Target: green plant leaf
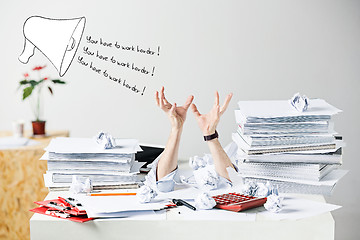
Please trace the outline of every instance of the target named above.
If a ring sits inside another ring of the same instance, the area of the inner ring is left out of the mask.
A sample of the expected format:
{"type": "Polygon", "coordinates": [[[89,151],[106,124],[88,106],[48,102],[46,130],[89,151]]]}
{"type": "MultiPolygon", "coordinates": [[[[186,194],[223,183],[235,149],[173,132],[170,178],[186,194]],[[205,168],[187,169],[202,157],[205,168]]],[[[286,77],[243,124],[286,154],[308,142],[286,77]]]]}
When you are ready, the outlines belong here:
{"type": "Polygon", "coordinates": [[[24,85],[30,83],[28,80],[22,80],[21,82],[20,80],[20,85],[24,85]]]}
{"type": "Polygon", "coordinates": [[[66,82],[59,79],[55,79],[51,81],[54,83],[57,84],[66,84],[66,82]]]}
{"type": "Polygon", "coordinates": [[[34,88],[35,87],[31,86],[26,88],[23,90],[23,100],[24,100],[29,96],[30,96],[34,88]]]}
{"type": "Polygon", "coordinates": [[[51,87],[49,85],[48,88],[51,94],[53,95],[53,91],[51,87]]]}
{"type": "Polygon", "coordinates": [[[38,84],[40,83],[34,80],[30,80],[29,83],[30,83],[32,87],[34,87],[38,84]]]}

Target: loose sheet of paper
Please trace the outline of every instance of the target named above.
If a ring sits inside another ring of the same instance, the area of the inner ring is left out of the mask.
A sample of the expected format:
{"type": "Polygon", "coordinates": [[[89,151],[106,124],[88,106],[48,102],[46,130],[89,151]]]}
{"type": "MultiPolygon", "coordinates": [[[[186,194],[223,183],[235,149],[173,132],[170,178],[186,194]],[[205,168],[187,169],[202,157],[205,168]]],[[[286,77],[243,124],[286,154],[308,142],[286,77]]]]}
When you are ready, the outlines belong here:
{"type": "Polygon", "coordinates": [[[250,117],[266,118],[279,117],[303,116],[312,115],[333,115],[342,111],[333,106],[329,104],[323,99],[310,99],[310,103],[307,111],[303,112],[299,112],[289,104],[288,100],[258,101],[241,101],[237,103],[241,111],[245,116],[250,117]]]}
{"type": "Polygon", "coordinates": [[[52,139],[49,145],[45,149],[46,151],[60,153],[120,153],[118,154],[125,153],[135,153],[142,150],[139,145],[138,140],[134,139],[116,139],[116,143],[120,145],[114,148],[110,149],[104,149],[98,145],[95,139],[89,138],[73,138],[57,137],[59,138],[52,139]]]}
{"type": "MultiPolygon", "coordinates": [[[[198,210],[194,211],[184,206],[180,206],[174,211],[179,212],[180,212],[181,218],[181,219],[186,220],[190,220],[213,221],[255,221],[256,217],[256,213],[242,212],[234,212],[226,210],[218,209],[214,208],[210,210],[198,210]]],[[[192,205],[194,206],[196,201],[192,200],[188,200],[187,202],[192,205]]],[[[214,195],[216,194],[211,194],[214,195]]]]}
{"type": "Polygon", "coordinates": [[[26,138],[5,137],[4,137],[1,137],[0,140],[0,150],[5,149],[10,149],[27,146],[31,146],[40,144],[40,142],[26,138]]]}
{"type": "MultiPolygon", "coordinates": [[[[175,210],[173,211],[178,212],[177,218],[181,218],[182,220],[193,221],[255,221],[256,217],[256,213],[238,212],[234,212],[215,208],[210,210],[198,210],[194,211],[186,207],[182,206],[180,206],[175,210]]],[[[186,201],[189,203],[193,205],[194,205],[194,201],[186,201]]]]}
{"type": "Polygon", "coordinates": [[[135,195],[125,196],[92,196],[78,195],[73,198],[78,200],[84,207],[86,211],[90,211],[94,214],[103,213],[113,213],[131,211],[159,210],[169,203],[168,201],[157,200],[155,199],[152,203],[140,204],[135,195]]]}
{"type": "Polygon", "coordinates": [[[325,203],[308,200],[299,198],[291,197],[286,197],[285,195],[283,202],[283,209],[278,213],[272,213],[268,211],[264,211],[257,213],[275,220],[294,220],[306,218],[318,215],[335,210],[341,207],[341,206],[325,203]]]}
{"type": "Polygon", "coordinates": [[[122,212],[104,213],[98,213],[87,210],[87,215],[92,218],[120,218],[117,220],[166,220],[166,211],[164,210],[152,211],[154,210],[136,211],[126,211],[122,212]]]}

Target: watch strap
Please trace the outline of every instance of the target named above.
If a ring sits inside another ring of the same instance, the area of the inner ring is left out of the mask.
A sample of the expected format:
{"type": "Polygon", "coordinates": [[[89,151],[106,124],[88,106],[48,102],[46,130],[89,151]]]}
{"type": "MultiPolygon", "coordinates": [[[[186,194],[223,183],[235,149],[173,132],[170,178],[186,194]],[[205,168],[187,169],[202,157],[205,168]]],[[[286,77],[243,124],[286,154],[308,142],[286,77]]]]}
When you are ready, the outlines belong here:
{"type": "Polygon", "coordinates": [[[204,141],[208,141],[212,140],[216,138],[218,138],[218,136],[219,136],[217,131],[215,129],[215,133],[210,135],[204,136],[204,141]]]}

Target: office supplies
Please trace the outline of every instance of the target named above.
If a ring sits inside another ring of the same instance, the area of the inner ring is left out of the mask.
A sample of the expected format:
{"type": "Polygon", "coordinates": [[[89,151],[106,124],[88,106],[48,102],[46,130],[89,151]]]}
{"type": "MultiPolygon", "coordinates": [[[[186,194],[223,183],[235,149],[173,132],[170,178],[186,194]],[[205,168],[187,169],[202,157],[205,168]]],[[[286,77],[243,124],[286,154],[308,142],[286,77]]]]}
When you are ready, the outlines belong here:
{"type": "Polygon", "coordinates": [[[49,216],[56,217],[64,219],[67,219],[71,221],[80,222],[85,222],[93,220],[93,218],[89,218],[85,215],[81,215],[77,216],[75,215],[73,216],[66,213],[62,213],[61,211],[56,211],[52,209],[48,209],[50,208],[45,206],[42,206],[29,210],[35,213],[37,213],[49,216]]]}
{"type": "Polygon", "coordinates": [[[81,204],[76,201],[75,199],[71,198],[67,198],[58,197],[58,199],[34,202],[39,205],[41,206],[36,208],[30,210],[30,211],[50,216],[66,219],[77,222],[84,222],[92,220],[94,218],[88,218],[86,211],[82,208],[81,204]]]}
{"type": "Polygon", "coordinates": [[[185,201],[181,199],[172,199],[172,202],[177,206],[184,206],[189,207],[187,208],[194,210],[195,212],[196,208],[195,207],[185,201]]]}
{"type": "Polygon", "coordinates": [[[91,193],[90,196],[127,196],[136,195],[136,193],[133,193],[125,192],[123,193],[91,193]]]}
{"type": "Polygon", "coordinates": [[[244,195],[237,193],[233,192],[235,193],[230,193],[213,196],[216,202],[216,208],[237,212],[261,206],[266,202],[266,198],[257,198],[252,196],[244,195]]]}

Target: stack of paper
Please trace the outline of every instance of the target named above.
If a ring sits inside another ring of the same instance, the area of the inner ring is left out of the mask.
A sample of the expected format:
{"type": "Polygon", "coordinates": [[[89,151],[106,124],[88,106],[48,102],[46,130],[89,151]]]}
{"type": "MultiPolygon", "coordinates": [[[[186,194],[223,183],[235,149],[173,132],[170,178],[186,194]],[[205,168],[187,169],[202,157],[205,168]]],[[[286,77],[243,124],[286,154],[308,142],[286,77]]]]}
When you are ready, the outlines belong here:
{"type": "Polygon", "coordinates": [[[272,181],[279,185],[280,191],[285,192],[315,193],[330,194],[337,181],[332,181],[330,186],[321,184],[321,180],[329,174],[339,175],[335,171],[342,162],[342,149],[343,143],[341,137],[335,137],[334,125],[331,120],[332,116],[342,111],[320,99],[312,99],[306,112],[298,112],[287,100],[279,101],[238,101],[239,110],[235,110],[236,121],[238,125],[236,133],[232,133],[232,138],[237,147],[236,157],[238,164],[239,171],[243,177],[258,181],[272,181]]]}
{"type": "Polygon", "coordinates": [[[115,139],[117,147],[110,149],[104,149],[96,143],[96,140],[91,138],[68,138],[60,137],[52,140],[49,145],[45,148],[46,151],[41,160],[48,160],[48,169],[44,176],[45,182],[45,186],[52,190],[65,190],[69,188],[72,182],[73,176],[77,176],[80,180],[90,179],[95,189],[109,189],[137,187],[137,183],[141,180],[138,175],[140,167],[145,163],[135,162],[135,153],[141,150],[137,140],[133,139],[115,139]]]}

